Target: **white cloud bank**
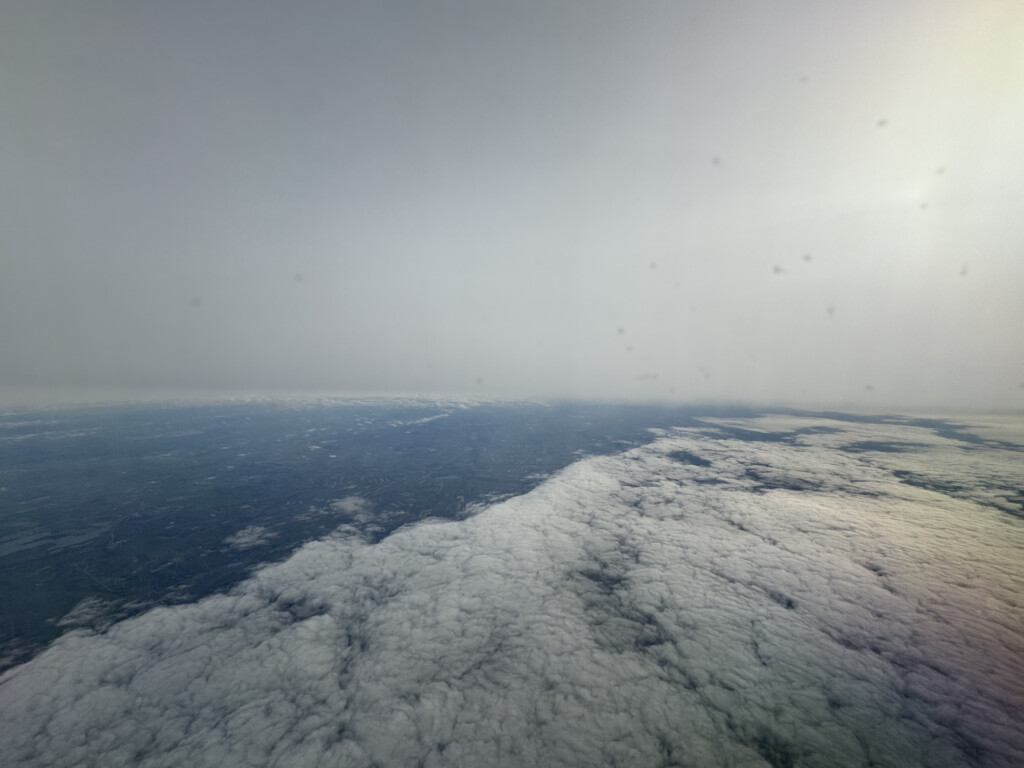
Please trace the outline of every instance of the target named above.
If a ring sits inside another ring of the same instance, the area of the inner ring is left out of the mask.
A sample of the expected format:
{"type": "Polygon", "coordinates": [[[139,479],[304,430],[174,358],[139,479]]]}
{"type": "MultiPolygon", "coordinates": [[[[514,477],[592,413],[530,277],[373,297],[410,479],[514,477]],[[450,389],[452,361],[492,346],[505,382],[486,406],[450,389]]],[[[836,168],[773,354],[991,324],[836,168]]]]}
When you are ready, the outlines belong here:
{"type": "Polygon", "coordinates": [[[1024,527],[1020,518],[966,497],[977,465],[1019,484],[1019,452],[967,445],[918,429],[779,418],[741,425],[789,434],[784,443],[735,439],[709,421],[708,428],[667,431],[647,447],[575,463],[527,495],[507,500],[463,521],[410,526],[371,546],[345,529],[256,574],[231,592],[188,605],[160,608],[115,625],[103,634],[70,633],[34,660],[0,677],[0,763],[10,766],[449,766],[1015,766],[1024,764],[1024,608],[1024,527]],[[898,480],[893,469],[944,478],[959,494],[943,494],[898,480]],[[918,446],[898,453],[895,439],[918,446]],[[810,426],[840,430],[793,432],[810,426]]]}

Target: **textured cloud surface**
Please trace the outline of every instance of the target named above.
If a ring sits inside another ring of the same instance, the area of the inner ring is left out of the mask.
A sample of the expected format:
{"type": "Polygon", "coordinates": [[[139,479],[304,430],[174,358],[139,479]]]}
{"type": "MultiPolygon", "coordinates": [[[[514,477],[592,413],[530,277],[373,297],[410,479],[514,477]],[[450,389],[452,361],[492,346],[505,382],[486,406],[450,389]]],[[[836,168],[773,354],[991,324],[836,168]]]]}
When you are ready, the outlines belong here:
{"type": "Polygon", "coordinates": [[[1024,764],[1024,639],[1024,534],[1019,503],[998,488],[1020,484],[1020,452],[1010,445],[951,431],[786,417],[741,421],[707,420],[704,428],[665,430],[651,444],[622,454],[581,460],[533,490],[460,521],[417,523],[371,545],[345,528],[258,572],[235,590],[188,605],[156,609],[97,634],[71,632],[40,656],[0,677],[1,761],[4,765],[297,766],[445,765],[1010,766],[1024,764]]]}

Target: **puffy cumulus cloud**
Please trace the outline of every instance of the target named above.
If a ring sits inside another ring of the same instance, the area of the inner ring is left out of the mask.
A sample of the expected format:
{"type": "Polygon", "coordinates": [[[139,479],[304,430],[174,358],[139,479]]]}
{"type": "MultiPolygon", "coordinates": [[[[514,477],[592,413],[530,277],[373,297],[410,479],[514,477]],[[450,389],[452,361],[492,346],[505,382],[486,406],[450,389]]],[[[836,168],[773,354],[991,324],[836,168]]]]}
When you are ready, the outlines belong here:
{"type": "Polygon", "coordinates": [[[985,500],[969,498],[975,458],[1020,484],[1019,454],[1006,447],[980,446],[921,427],[794,419],[704,423],[705,427],[664,431],[646,447],[577,462],[524,496],[505,500],[464,521],[411,525],[372,545],[345,529],[304,547],[286,561],[266,568],[229,593],[188,605],[159,608],[95,634],[72,631],[36,659],[5,674],[0,685],[0,716],[5,724],[0,760],[4,765],[585,766],[1008,766],[1024,764],[1024,640],[1021,520],[985,500]],[[947,493],[907,481],[899,472],[939,474],[957,492],[947,493]]]}

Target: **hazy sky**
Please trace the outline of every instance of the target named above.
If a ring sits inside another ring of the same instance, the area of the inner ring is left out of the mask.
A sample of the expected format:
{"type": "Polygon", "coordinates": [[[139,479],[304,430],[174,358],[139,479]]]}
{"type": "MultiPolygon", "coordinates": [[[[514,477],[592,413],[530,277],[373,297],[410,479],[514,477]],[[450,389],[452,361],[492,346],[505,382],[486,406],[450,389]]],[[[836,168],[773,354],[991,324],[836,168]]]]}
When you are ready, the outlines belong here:
{"type": "Polygon", "coordinates": [[[0,9],[0,389],[22,390],[130,388],[455,393],[933,407],[1022,408],[1024,398],[1024,3],[992,1],[776,2],[138,2],[7,0],[0,9]]]}

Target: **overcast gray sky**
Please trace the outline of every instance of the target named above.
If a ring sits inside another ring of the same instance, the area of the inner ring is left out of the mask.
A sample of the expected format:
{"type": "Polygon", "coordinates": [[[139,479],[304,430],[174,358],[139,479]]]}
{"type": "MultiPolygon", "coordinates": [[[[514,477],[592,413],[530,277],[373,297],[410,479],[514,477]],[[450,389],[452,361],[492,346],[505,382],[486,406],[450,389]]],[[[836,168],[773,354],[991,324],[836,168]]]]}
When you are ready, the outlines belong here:
{"type": "Polygon", "coordinates": [[[0,9],[0,384],[7,398],[26,390],[298,390],[702,400],[873,406],[1024,408],[1024,6],[1018,2],[470,2],[60,2],[9,0],[0,9]]]}

